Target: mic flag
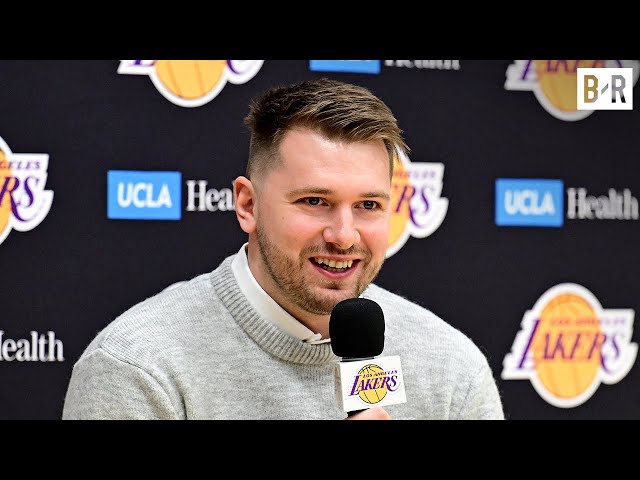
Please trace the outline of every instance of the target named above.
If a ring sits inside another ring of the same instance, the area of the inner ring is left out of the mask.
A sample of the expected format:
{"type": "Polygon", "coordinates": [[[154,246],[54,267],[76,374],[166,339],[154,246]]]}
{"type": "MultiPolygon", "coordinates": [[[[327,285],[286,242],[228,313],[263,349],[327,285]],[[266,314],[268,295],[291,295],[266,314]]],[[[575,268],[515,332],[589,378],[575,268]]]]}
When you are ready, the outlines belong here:
{"type": "Polygon", "coordinates": [[[344,411],[350,414],[374,406],[382,406],[407,402],[399,356],[393,356],[374,358],[383,352],[385,326],[384,315],[380,305],[373,300],[362,298],[350,298],[337,303],[330,316],[329,330],[332,349],[336,356],[342,357],[336,368],[336,393],[344,411]]]}

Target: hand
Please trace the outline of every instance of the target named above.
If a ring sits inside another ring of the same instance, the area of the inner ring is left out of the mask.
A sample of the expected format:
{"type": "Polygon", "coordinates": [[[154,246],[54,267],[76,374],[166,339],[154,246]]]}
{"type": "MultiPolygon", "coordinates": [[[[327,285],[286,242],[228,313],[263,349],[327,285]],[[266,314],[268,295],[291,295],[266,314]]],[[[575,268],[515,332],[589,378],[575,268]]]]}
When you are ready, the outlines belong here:
{"type": "Polygon", "coordinates": [[[391,417],[387,411],[381,407],[373,407],[359,412],[351,416],[346,417],[346,420],[390,420],[391,417]]]}

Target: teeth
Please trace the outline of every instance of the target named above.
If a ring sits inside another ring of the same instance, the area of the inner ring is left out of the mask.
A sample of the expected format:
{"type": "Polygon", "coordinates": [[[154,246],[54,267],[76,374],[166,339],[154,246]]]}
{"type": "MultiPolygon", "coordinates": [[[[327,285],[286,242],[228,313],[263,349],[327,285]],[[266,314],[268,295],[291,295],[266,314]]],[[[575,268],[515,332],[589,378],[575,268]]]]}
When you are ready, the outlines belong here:
{"type": "Polygon", "coordinates": [[[343,261],[339,261],[331,260],[323,258],[316,258],[315,261],[319,264],[324,264],[330,267],[335,268],[342,269],[351,267],[353,263],[353,260],[343,261]]]}

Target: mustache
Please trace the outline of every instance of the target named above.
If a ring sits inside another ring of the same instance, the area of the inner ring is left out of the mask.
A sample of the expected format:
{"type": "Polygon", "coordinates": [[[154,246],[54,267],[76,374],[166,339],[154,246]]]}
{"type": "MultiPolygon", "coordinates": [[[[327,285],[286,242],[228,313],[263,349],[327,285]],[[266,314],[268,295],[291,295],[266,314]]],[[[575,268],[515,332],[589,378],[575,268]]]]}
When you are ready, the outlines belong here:
{"type": "Polygon", "coordinates": [[[320,256],[324,254],[329,255],[343,255],[364,257],[364,259],[370,258],[371,254],[369,250],[359,246],[354,245],[347,249],[341,249],[332,244],[312,246],[304,248],[301,252],[303,256],[320,256]]]}

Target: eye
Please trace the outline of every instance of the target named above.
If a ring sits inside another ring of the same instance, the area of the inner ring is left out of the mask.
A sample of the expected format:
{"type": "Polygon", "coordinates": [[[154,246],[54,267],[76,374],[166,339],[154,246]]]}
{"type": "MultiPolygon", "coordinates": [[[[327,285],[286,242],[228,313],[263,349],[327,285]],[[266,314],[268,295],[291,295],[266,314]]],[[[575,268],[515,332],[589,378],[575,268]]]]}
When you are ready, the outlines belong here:
{"type": "Polygon", "coordinates": [[[367,201],[363,201],[362,204],[363,208],[368,210],[372,210],[378,207],[378,206],[377,202],[369,200],[365,200],[367,201]]]}
{"type": "Polygon", "coordinates": [[[309,205],[316,206],[321,204],[321,199],[318,197],[307,197],[305,200],[309,205]]]}

